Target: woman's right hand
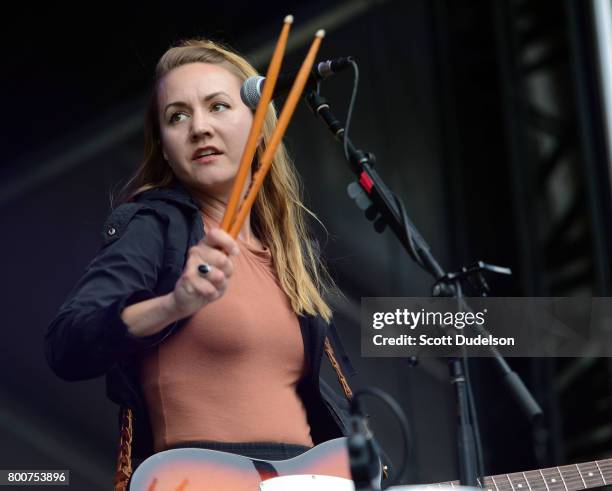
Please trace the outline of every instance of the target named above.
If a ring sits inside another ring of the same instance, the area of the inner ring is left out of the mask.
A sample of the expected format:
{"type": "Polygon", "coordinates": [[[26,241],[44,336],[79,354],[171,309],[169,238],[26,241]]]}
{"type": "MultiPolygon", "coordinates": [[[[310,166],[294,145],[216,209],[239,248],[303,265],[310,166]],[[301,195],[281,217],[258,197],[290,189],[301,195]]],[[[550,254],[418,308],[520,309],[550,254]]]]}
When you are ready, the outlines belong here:
{"type": "Polygon", "coordinates": [[[184,269],[171,294],[172,304],[179,318],[190,316],[209,303],[218,299],[223,295],[227,287],[229,278],[232,276],[234,268],[232,257],[237,255],[240,251],[236,242],[227,232],[220,228],[210,229],[204,238],[196,245],[189,249],[184,269]],[[210,271],[204,275],[199,272],[198,267],[203,264],[210,265],[210,271]]]}

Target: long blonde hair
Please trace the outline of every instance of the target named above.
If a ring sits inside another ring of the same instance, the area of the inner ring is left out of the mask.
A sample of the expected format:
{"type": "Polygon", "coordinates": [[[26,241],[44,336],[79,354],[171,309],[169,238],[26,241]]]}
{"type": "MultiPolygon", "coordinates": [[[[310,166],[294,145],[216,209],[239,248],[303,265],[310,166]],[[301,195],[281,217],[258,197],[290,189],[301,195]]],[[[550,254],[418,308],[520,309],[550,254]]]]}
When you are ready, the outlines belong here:
{"type": "MultiPolygon", "coordinates": [[[[271,251],[280,285],[291,301],[292,309],[298,314],[320,314],[328,323],[332,315],[331,310],[324,297],[330,293],[341,294],[335,285],[308,233],[305,219],[307,214],[320,222],[314,213],[307,209],[302,202],[301,182],[285,147],[281,142],[277,150],[268,174],[252,208],[253,228],[259,238],[271,251]]],[[[126,184],[123,191],[123,201],[130,201],[138,194],[148,189],[169,186],[177,179],[164,158],[161,151],[157,95],[159,85],[164,76],[172,70],[185,64],[201,62],[222,65],[242,81],[258,73],[245,59],[229,48],[211,40],[201,39],[187,39],[166,51],[157,64],[154,85],[145,118],[144,157],[134,176],[126,184]]],[[[275,109],[271,104],[267,111],[262,132],[263,140],[257,151],[253,166],[254,172],[276,125],[277,117],[275,109]]]]}

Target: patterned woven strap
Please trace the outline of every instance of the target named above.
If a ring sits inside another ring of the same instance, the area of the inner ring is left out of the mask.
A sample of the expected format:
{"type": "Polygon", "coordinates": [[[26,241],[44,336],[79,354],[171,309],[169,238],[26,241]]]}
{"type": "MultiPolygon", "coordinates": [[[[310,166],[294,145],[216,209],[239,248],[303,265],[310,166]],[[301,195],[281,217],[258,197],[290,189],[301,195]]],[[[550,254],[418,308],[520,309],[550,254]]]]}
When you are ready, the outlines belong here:
{"type": "Polygon", "coordinates": [[[133,432],[133,414],[131,409],[125,407],[121,409],[121,425],[117,465],[114,480],[114,491],[126,491],[129,480],[132,474],[131,456],[133,432]]]}
{"type": "Polygon", "coordinates": [[[353,396],[353,393],[341,368],[336,358],[332,347],[330,342],[327,336],[325,339],[324,348],[327,355],[335,371],[340,384],[348,401],[350,402],[353,396]]]}

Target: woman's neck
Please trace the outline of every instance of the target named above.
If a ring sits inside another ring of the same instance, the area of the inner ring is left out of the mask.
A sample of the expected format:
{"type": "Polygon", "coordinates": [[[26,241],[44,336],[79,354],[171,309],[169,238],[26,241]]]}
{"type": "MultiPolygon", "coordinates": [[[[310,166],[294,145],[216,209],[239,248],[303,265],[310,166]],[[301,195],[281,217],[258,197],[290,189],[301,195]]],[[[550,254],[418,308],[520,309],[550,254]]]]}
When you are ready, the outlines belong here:
{"type": "MultiPolygon", "coordinates": [[[[200,207],[200,210],[219,224],[222,222],[227,207],[227,203],[221,199],[201,193],[199,193],[194,196],[200,207]]],[[[251,227],[251,213],[250,210],[242,226],[238,236],[243,242],[250,243],[255,243],[259,242],[255,236],[251,227]]]]}

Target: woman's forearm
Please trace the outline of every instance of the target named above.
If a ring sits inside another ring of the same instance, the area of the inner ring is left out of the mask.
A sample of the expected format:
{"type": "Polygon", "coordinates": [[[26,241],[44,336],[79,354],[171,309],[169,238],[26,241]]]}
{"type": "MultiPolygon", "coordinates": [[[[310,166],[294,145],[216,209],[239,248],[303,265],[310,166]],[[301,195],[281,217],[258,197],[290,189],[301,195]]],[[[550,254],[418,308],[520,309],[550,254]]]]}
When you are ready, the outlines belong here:
{"type": "Polygon", "coordinates": [[[128,326],[128,330],[133,336],[142,337],[152,335],[157,333],[167,326],[177,321],[180,317],[174,304],[172,292],[169,294],[149,299],[126,307],[121,313],[121,317],[124,323],[128,326]]]}

